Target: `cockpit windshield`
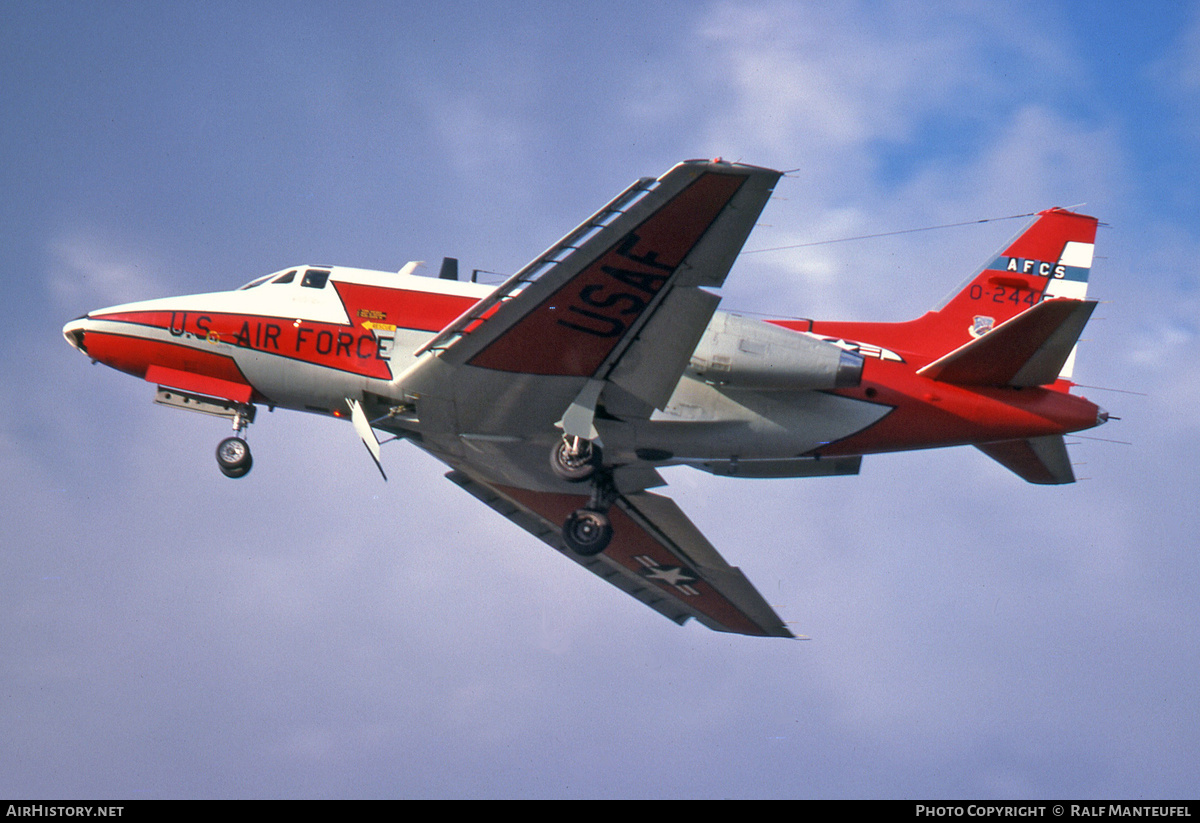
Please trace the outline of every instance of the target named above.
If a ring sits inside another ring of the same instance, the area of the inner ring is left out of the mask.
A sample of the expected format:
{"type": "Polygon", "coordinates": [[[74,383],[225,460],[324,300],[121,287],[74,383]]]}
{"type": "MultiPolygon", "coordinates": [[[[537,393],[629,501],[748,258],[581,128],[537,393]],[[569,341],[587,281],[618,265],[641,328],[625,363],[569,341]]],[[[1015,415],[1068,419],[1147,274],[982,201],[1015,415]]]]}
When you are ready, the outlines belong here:
{"type": "Polygon", "coordinates": [[[284,284],[293,282],[298,270],[296,269],[290,269],[283,272],[277,272],[263,276],[249,282],[237,290],[245,290],[254,288],[268,282],[275,284],[284,284]]]}
{"type": "Polygon", "coordinates": [[[238,290],[247,290],[258,286],[264,283],[275,275],[266,275],[253,280],[239,288],[238,290]]]}

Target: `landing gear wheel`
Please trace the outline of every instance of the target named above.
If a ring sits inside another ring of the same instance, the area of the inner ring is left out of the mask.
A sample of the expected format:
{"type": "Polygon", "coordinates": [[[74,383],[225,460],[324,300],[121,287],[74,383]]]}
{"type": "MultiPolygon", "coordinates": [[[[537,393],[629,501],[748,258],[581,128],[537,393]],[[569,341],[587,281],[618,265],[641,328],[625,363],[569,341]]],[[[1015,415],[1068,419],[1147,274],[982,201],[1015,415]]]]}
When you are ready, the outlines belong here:
{"type": "Polygon", "coordinates": [[[607,515],[601,512],[585,508],[576,510],[565,521],[562,532],[564,542],[569,549],[579,555],[586,557],[594,556],[604,551],[613,537],[613,528],[607,515]]]}
{"type": "Polygon", "coordinates": [[[586,481],[594,475],[601,462],[600,448],[590,441],[578,438],[564,436],[551,452],[550,459],[551,468],[558,477],[569,482],[576,483],[586,481]]]}
{"type": "Polygon", "coordinates": [[[238,437],[230,437],[221,441],[216,450],[216,456],[219,468],[226,477],[237,478],[244,476],[251,469],[253,462],[249,447],[245,440],[238,437]]]}

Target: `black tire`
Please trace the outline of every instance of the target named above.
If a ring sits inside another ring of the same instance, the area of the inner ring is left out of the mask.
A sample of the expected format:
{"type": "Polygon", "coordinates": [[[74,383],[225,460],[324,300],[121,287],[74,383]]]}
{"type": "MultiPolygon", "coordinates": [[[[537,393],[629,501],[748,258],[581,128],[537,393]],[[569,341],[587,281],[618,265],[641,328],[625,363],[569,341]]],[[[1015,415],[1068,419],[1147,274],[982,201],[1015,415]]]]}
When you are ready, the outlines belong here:
{"type": "Polygon", "coordinates": [[[603,513],[589,509],[578,509],[570,515],[564,524],[562,532],[565,545],[572,551],[580,556],[589,557],[601,554],[609,544],[613,535],[613,529],[608,516],[603,513]]]}
{"type": "Polygon", "coordinates": [[[245,440],[237,437],[230,437],[221,441],[216,450],[216,457],[220,470],[227,476],[233,478],[241,477],[248,473],[253,464],[253,459],[248,445],[245,440]]]}
{"type": "Polygon", "coordinates": [[[552,450],[550,456],[550,465],[556,476],[571,483],[579,483],[590,479],[595,473],[601,462],[600,448],[586,441],[586,450],[580,456],[572,456],[568,445],[565,439],[559,441],[552,450]]]}

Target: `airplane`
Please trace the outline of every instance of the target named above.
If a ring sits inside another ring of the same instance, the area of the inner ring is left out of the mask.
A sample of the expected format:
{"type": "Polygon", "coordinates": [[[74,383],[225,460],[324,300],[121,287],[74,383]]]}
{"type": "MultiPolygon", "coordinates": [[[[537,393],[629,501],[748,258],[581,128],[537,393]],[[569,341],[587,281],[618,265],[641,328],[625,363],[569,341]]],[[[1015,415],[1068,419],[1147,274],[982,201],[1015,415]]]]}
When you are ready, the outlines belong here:
{"type": "Polygon", "coordinates": [[[66,340],[86,357],[156,385],[156,403],[227,418],[234,432],[216,447],[217,466],[230,478],[243,477],[253,465],[245,434],[261,404],[348,419],[383,474],[379,434],[409,441],[449,465],[449,480],[559,552],[679,624],[692,618],[714,630],[758,636],[795,636],[739,569],[729,564],[671,499],[648,490],[665,485],[659,469],[678,465],[732,478],[788,478],[855,475],[867,454],[971,444],[1031,484],[1063,484],[1075,481],[1063,436],[1107,422],[1108,412],[1072,392],[1071,369],[1078,339],[1097,302],[1085,299],[1098,220],[1058,207],[1044,211],[946,300],[914,321],[876,323],[754,318],[718,309],[717,295],[782,173],[716,159],[685,161],[658,177],[643,177],[497,287],[458,280],[456,259],[445,258],[439,277],[418,276],[416,261],[393,273],[319,264],[291,266],[230,291],[143,301],[91,311],[64,326],[66,340]]]}

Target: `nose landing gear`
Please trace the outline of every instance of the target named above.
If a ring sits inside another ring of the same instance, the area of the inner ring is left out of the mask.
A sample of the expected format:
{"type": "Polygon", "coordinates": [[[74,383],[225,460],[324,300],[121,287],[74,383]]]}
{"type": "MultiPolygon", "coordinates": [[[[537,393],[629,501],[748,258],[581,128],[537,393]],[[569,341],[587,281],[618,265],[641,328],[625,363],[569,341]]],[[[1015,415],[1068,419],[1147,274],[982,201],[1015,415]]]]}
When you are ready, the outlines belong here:
{"type": "Polygon", "coordinates": [[[252,456],[247,442],[239,437],[228,437],[221,441],[216,450],[216,457],[220,471],[226,476],[232,478],[239,478],[248,473],[253,463],[252,456]]]}
{"type": "Polygon", "coordinates": [[[239,478],[247,474],[253,466],[253,460],[249,445],[244,438],[244,432],[253,416],[252,406],[249,412],[239,409],[234,413],[233,420],[234,436],[226,438],[219,443],[215,453],[219,469],[226,477],[239,478]]]}

